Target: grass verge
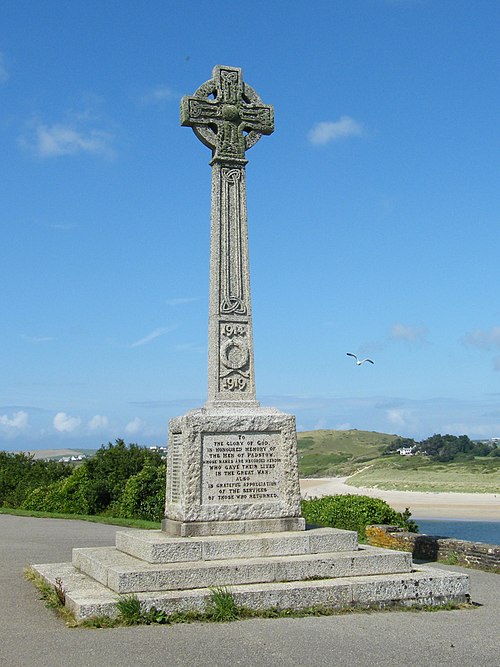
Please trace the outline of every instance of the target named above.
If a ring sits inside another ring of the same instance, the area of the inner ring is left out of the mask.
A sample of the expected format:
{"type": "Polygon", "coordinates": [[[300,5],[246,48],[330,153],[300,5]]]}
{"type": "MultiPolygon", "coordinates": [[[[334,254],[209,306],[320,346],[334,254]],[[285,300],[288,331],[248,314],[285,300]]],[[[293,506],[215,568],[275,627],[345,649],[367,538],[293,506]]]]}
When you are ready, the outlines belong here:
{"type": "Polygon", "coordinates": [[[24,574],[26,579],[32,582],[40,593],[40,598],[45,602],[45,606],[51,609],[61,618],[62,618],[68,627],[76,627],[79,625],[71,611],[65,605],[65,592],[61,580],[56,579],[56,585],[49,585],[39,574],[30,567],[25,569],[24,574]]]}
{"type": "Polygon", "coordinates": [[[25,510],[18,508],[10,508],[0,507],[0,514],[41,518],[67,519],[76,520],[80,520],[97,523],[115,525],[127,527],[150,529],[160,529],[160,523],[145,520],[128,518],[94,515],[67,514],[29,510],[25,510]]]}

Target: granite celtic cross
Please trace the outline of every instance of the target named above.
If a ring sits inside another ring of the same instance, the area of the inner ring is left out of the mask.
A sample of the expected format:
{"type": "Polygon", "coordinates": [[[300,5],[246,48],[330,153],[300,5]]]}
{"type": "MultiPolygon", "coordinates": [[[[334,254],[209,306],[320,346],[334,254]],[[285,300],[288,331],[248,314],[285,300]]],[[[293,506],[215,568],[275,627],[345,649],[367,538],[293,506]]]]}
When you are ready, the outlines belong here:
{"type": "Polygon", "coordinates": [[[271,134],[274,130],[273,106],[265,105],[255,91],[242,81],[241,68],[216,66],[213,71],[213,78],[200,86],[193,96],[185,96],[181,102],[181,125],[192,127],[195,133],[204,144],[213,150],[213,161],[245,162],[245,151],[255,144],[263,134],[271,134]]]}
{"type": "Polygon", "coordinates": [[[255,91],[243,81],[240,68],[216,66],[213,71],[213,78],[201,85],[192,96],[185,96],[181,101],[181,124],[192,128],[198,138],[212,150],[212,181],[208,370],[208,405],[257,406],[255,384],[249,271],[245,168],[246,162],[245,151],[252,147],[264,134],[271,134],[274,130],[273,106],[264,104],[255,91]]]}

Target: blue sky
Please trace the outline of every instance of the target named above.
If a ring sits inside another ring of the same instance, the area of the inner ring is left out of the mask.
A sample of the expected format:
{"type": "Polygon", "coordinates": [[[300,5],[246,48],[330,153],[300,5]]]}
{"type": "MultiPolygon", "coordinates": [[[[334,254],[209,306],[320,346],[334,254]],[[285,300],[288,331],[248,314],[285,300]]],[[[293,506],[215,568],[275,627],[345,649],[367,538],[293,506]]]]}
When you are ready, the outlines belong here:
{"type": "Polygon", "coordinates": [[[499,160],[500,113],[499,58],[500,3],[495,0],[360,0],[235,3],[105,0],[6,0],[0,14],[0,108],[1,176],[0,219],[2,227],[0,362],[0,448],[8,450],[97,446],[120,437],[143,444],[165,443],[168,419],[206,401],[210,181],[209,152],[179,120],[179,100],[210,78],[214,64],[242,67],[244,78],[275,111],[275,132],[248,152],[247,180],[257,394],[260,402],[296,414],[298,431],[316,428],[359,428],[424,438],[436,432],[500,437],[499,160]],[[370,356],[375,363],[357,367],[346,352],[370,356]]]}

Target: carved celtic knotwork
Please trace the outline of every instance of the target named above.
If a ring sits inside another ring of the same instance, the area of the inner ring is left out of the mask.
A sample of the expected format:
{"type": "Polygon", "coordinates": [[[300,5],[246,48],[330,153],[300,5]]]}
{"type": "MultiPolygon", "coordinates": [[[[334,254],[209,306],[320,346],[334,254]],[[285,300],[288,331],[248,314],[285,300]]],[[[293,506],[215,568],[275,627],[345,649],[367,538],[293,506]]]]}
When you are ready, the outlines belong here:
{"type": "Polygon", "coordinates": [[[243,272],[241,245],[241,182],[242,176],[241,167],[235,168],[222,167],[221,172],[222,181],[221,200],[221,288],[220,297],[220,313],[224,315],[231,314],[246,314],[247,310],[243,292],[243,272]]]}
{"type": "Polygon", "coordinates": [[[222,298],[220,309],[221,314],[246,314],[246,308],[241,298],[232,296],[226,296],[222,298]]]}
{"type": "Polygon", "coordinates": [[[221,161],[230,160],[245,163],[245,151],[252,147],[263,134],[271,134],[274,130],[274,115],[272,106],[264,104],[256,92],[242,81],[241,69],[222,66],[216,66],[213,71],[213,78],[200,86],[193,96],[184,96],[181,101],[181,125],[192,127],[199,139],[213,151],[213,159],[221,161]]]}

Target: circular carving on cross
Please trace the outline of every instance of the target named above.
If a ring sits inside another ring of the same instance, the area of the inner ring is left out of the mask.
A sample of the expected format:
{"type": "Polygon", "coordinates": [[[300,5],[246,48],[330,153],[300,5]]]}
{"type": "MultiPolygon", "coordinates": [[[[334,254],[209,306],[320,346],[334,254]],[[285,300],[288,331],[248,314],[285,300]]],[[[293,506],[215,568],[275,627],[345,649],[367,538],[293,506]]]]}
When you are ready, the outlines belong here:
{"type": "Polygon", "coordinates": [[[224,120],[233,121],[237,121],[239,118],[239,113],[238,109],[235,105],[229,104],[224,104],[222,107],[222,116],[224,120]]]}
{"type": "Polygon", "coordinates": [[[244,340],[228,339],[222,345],[220,351],[220,357],[224,366],[233,370],[237,370],[243,368],[248,363],[249,357],[249,348],[244,340]]]}
{"type": "Polygon", "coordinates": [[[224,66],[216,66],[213,71],[213,78],[201,85],[192,96],[184,96],[181,101],[181,124],[192,128],[198,138],[213,151],[213,160],[245,163],[245,151],[252,147],[264,134],[269,135],[274,131],[274,113],[272,105],[265,105],[253,88],[243,82],[241,69],[224,66]]]}

